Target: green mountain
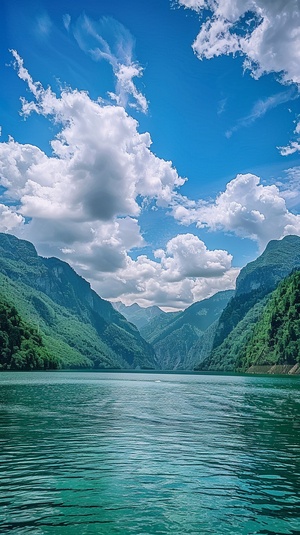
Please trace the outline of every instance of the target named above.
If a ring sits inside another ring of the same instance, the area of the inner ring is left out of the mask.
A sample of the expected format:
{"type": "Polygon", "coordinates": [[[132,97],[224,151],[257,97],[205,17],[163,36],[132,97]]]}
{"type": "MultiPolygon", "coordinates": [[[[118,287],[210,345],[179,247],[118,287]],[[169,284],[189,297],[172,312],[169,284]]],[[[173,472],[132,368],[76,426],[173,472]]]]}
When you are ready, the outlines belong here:
{"type": "Polygon", "coordinates": [[[280,240],[274,240],[269,243],[262,255],[242,269],[237,279],[235,297],[228,304],[220,318],[219,323],[214,342],[214,348],[219,346],[225,339],[238,323],[254,305],[273,290],[274,290],[280,281],[291,273],[292,270],[300,265],[300,239],[298,236],[290,235],[280,240]]]}
{"type": "MultiPolygon", "coordinates": [[[[224,292],[220,292],[211,297],[200,302],[195,303],[182,312],[168,314],[162,317],[156,318],[141,330],[141,334],[148,342],[152,344],[155,350],[159,366],[162,369],[183,370],[188,369],[192,369],[199,360],[198,352],[196,349],[201,343],[203,335],[218,319],[234,292],[230,290],[224,292]]],[[[206,336],[206,343],[208,339],[206,336]]]]}
{"type": "Polygon", "coordinates": [[[255,326],[259,320],[270,297],[272,291],[276,288],[280,281],[287,277],[295,268],[300,267],[300,238],[296,236],[288,236],[278,241],[271,241],[264,252],[259,258],[242,269],[237,281],[236,294],[229,302],[220,317],[215,333],[212,352],[203,359],[199,358],[199,364],[196,369],[216,371],[231,371],[243,367],[240,363],[243,362],[243,356],[252,337],[255,326]]]}
{"type": "Polygon", "coordinates": [[[243,353],[237,362],[237,366],[240,371],[247,371],[252,367],[271,366],[275,365],[290,366],[300,365],[300,271],[296,271],[281,282],[275,291],[273,291],[267,304],[264,308],[259,320],[255,326],[251,338],[248,342],[243,353]]]}
{"type": "Polygon", "coordinates": [[[152,306],[144,308],[135,303],[129,306],[124,305],[122,302],[114,302],[112,304],[114,308],[124,316],[127,320],[135,325],[139,330],[148,324],[153,318],[167,314],[161,310],[158,306],[152,306]]]}
{"type": "Polygon", "coordinates": [[[66,263],[56,258],[43,258],[38,256],[33,245],[28,242],[7,234],[0,234],[0,293],[10,304],[14,306],[23,320],[39,330],[46,349],[52,359],[58,359],[60,366],[68,367],[123,368],[156,368],[155,354],[152,348],[141,336],[136,327],[131,324],[106,301],[100,298],[91,288],[88,282],[81,277],[66,263]]]}
{"type": "Polygon", "coordinates": [[[48,352],[38,331],[21,318],[15,307],[11,305],[0,295],[0,346],[1,350],[0,369],[4,370],[17,369],[29,370],[34,369],[54,369],[59,367],[59,361],[48,352]]]}

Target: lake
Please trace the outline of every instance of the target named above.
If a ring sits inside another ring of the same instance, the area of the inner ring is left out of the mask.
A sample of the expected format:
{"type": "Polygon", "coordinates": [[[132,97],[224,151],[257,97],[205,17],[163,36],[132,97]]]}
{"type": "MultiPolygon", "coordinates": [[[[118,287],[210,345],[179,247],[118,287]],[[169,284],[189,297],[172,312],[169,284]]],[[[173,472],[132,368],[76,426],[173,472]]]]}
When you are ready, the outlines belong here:
{"type": "Polygon", "coordinates": [[[1,372],[0,377],[0,422],[1,456],[0,479],[0,532],[13,535],[156,534],[215,534],[300,534],[300,377],[287,377],[76,372],[1,372]]]}

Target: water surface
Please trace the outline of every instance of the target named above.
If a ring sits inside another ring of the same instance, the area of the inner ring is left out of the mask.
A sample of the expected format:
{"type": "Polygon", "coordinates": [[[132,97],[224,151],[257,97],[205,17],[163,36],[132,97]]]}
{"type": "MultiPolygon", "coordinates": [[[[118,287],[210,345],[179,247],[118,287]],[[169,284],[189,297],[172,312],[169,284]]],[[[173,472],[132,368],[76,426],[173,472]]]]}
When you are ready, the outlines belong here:
{"type": "Polygon", "coordinates": [[[0,532],[14,535],[157,534],[215,534],[300,534],[300,377],[268,377],[205,375],[127,374],[64,372],[4,373],[0,375],[0,437],[1,445],[0,488],[0,532]]]}

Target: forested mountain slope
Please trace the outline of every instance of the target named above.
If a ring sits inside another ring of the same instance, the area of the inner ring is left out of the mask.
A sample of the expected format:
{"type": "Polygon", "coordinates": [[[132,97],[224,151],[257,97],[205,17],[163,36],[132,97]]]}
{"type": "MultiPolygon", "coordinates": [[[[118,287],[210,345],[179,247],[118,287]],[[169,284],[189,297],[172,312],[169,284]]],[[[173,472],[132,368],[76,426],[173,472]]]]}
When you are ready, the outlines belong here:
{"type": "Polygon", "coordinates": [[[284,365],[294,365],[300,363],[300,271],[296,271],[281,282],[277,288],[271,295],[266,306],[264,308],[259,320],[255,326],[251,337],[237,363],[237,368],[241,371],[246,371],[253,366],[284,365]]]}
{"type": "Polygon", "coordinates": [[[250,341],[256,324],[260,319],[271,295],[277,285],[295,269],[300,267],[300,238],[296,236],[288,236],[280,240],[270,242],[264,252],[259,258],[242,269],[237,281],[236,294],[229,302],[221,315],[216,330],[211,353],[196,367],[201,370],[230,371],[245,367],[242,363],[243,356],[250,341]]]}
{"type": "Polygon", "coordinates": [[[59,365],[59,360],[48,352],[41,336],[37,329],[31,326],[25,321],[21,317],[14,306],[11,305],[0,295],[0,370],[20,370],[43,369],[56,369],[59,365]]]}
{"type": "Polygon", "coordinates": [[[67,264],[56,258],[43,258],[38,256],[33,245],[28,242],[7,234],[0,234],[0,292],[18,311],[27,322],[39,328],[48,349],[53,358],[58,357],[61,366],[73,367],[88,366],[99,368],[152,368],[156,366],[155,354],[151,347],[141,336],[137,329],[131,324],[106,301],[100,298],[91,288],[88,282],[81,277],[67,264]]]}
{"type": "Polygon", "coordinates": [[[274,240],[269,243],[263,253],[254,261],[246,265],[241,271],[237,279],[235,296],[228,304],[224,310],[220,318],[214,341],[214,348],[219,346],[225,339],[238,323],[254,305],[273,290],[281,280],[290,274],[292,270],[300,265],[300,236],[289,235],[281,240],[274,240]]]}
{"type": "Polygon", "coordinates": [[[235,292],[228,290],[229,291],[219,292],[213,296],[200,302],[195,303],[183,311],[162,317],[156,318],[141,331],[146,340],[152,344],[155,350],[159,366],[163,369],[193,369],[198,357],[198,353],[193,351],[195,344],[201,344],[200,339],[207,330],[217,320],[230,299],[235,292]]]}

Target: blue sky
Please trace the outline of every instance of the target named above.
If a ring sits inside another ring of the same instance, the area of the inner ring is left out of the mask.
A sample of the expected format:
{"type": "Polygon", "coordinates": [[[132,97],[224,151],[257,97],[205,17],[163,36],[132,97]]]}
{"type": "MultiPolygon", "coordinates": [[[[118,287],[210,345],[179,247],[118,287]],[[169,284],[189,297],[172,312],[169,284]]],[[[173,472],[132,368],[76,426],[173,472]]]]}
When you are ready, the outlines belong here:
{"type": "Polygon", "coordinates": [[[70,263],[105,298],[147,306],[155,303],[167,309],[183,308],[222,289],[232,288],[240,268],[259,254],[270,239],[279,239],[288,233],[300,234],[299,202],[300,198],[299,90],[300,70],[299,1],[239,0],[157,0],[39,1],[3,0],[0,41],[1,105],[0,178],[2,189],[0,230],[32,241],[40,254],[57,256],[70,263]]]}

